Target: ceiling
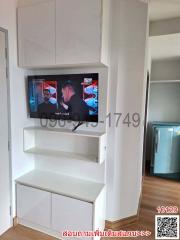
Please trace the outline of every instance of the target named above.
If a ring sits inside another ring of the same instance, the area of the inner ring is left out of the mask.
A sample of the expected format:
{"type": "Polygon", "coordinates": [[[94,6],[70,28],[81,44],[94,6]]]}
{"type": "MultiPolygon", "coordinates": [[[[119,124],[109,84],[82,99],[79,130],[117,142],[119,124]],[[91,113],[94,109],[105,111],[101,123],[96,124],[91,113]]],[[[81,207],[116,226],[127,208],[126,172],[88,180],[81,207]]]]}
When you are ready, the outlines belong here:
{"type": "Polygon", "coordinates": [[[150,21],[154,21],[159,20],[168,19],[180,17],[180,0],[150,0],[149,9],[150,17],[150,21]]]}

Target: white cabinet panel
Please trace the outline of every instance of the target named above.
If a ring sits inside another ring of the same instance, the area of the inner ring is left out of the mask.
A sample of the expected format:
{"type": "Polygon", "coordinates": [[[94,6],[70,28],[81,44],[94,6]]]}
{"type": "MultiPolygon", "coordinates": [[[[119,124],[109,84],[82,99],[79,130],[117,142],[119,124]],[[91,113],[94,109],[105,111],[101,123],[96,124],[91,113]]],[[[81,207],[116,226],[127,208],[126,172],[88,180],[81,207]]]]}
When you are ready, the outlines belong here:
{"type": "Polygon", "coordinates": [[[77,230],[86,231],[91,231],[93,228],[93,206],[91,203],[85,202],[71,198],[64,196],[53,194],[52,195],[52,226],[53,230],[55,230],[61,233],[61,232],[66,230],[79,231],[77,230]]]}
{"type": "Polygon", "coordinates": [[[24,67],[43,66],[49,66],[55,64],[55,9],[55,0],[51,0],[38,3],[36,2],[30,5],[25,6],[18,8],[18,37],[19,59],[19,65],[24,67]]]}
{"type": "Polygon", "coordinates": [[[107,147],[107,140],[106,135],[104,135],[100,138],[99,139],[99,159],[98,157],[99,163],[104,163],[102,162],[106,161],[107,147]]]}
{"type": "Polygon", "coordinates": [[[99,63],[101,56],[101,38],[102,6],[102,0],[56,0],[56,64],[74,64],[99,63]]]}
{"type": "Polygon", "coordinates": [[[35,224],[36,224],[49,228],[51,227],[51,193],[28,187],[21,185],[17,184],[17,214],[18,218],[26,220],[35,224]]]}
{"type": "Polygon", "coordinates": [[[51,67],[61,67],[88,65],[90,66],[108,64],[109,40],[109,18],[110,0],[48,0],[44,1],[30,0],[26,0],[27,4],[19,2],[18,13],[18,43],[19,65],[26,68],[51,67]]]}

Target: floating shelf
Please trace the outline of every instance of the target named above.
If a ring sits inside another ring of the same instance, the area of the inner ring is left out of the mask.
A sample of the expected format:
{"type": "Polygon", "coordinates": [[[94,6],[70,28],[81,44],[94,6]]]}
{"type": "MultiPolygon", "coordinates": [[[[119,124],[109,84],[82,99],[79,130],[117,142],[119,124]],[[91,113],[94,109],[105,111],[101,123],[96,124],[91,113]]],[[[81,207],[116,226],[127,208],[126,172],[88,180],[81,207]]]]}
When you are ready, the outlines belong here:
{"type": "Polygon", "coordinates": [[[61,159],[67,159],[90,161],[98,163],[104,162],[106,155],[106,133],[97,132],[79,131],[73,132],[70,130],[49,128],[33,127],[28,128],[24,128],[24,152],[31,154],[35,154],[53,157],[61,159]]]}
{"type": "Polygon", "coordinates": [[[38,127],[28,127],[24,128],[24,130],[33,131],[42,131],[54,133],[70,135],[80,136],[91,137],[96,137],[94,138],[100,137],[106,134],[105,133],[105,132],[86,131],[82,130],[77,130],[73,132],[69,129],[55,128],[38,127]]]}
{"type": "Polygon", "coordinates": [[[180,80],[151,80],[150,83],[153,84],[166,83],[180,83],[180,80]]]}

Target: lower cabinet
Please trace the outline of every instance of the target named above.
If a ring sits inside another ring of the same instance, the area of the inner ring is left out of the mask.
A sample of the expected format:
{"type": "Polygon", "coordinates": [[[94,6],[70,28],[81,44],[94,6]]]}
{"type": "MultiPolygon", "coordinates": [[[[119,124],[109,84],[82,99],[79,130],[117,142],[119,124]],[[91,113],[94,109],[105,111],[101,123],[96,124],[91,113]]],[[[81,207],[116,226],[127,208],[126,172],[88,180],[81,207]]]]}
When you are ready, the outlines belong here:
{"type": "Polygon", "coordinates": [[[53,230],[60,232],[67,230],[74,231],[92,231],[93,229],[93,204],[79,200],[74,199],[72,198],[54,194],[52,194],[52,226],[53,230]]]}
{"type": "Polygon", "coordinates": [[[39,225],[47,228],[51,228],[51,193],[33,188],[17,184],[17,214],[18,218],[25,220],[31,223],[39,225]]]}
{"type": "MultiPolygon", "coordinates": [[[[49,234],[50,235],[63,239],[63,231],[93,231],[94,223],[95,213],[94,211],[95,207],[94,203],[90,203],[85,201],[79,200],[66,196],[56,194],[48,192],[31,187],[25,186],[17,183],[17,214],[18,222],[21,224],[49,234]]],[[[81,240],[86,238],[81,237],[81,240]]]]}

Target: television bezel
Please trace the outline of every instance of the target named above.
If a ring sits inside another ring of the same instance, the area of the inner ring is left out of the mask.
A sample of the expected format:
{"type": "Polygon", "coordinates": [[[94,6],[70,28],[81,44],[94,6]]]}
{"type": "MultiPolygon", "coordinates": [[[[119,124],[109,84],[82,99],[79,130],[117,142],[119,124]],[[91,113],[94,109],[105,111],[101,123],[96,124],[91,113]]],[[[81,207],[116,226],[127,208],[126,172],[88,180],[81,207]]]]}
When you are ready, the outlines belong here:
{"type": "Polygon", "coordinates": [[[33,119],[44,119],[55,120],[59,120],[71,122],[79,122],[79,120],[71,119],[70,117],[58,115],[52,114],[44,116],[42,115],[40,118],[38,112],[31,112],[30,102],[29,85],[33,80],[37,80],[37,81],[41,79],[42,81],[42,79],[46,81],[54,81],[57,79],[52,79],[64,76],[82,75],[85,77],[83,78],[91,78],[93,74],[94,75],[97,75],[98,87],[98,97],[97,95],[98,103],[98,114],[93,116],[91,115],[89,115],[88,119],[82,121],[85,122],[93,122],[98,123],[99,121],[99,73],[95,72],[97,73],[87,73],[69,74],[61,74],[43,75],[28,75],[27,78],[27,91],[28,103],[29,117],[33,119]]]}

